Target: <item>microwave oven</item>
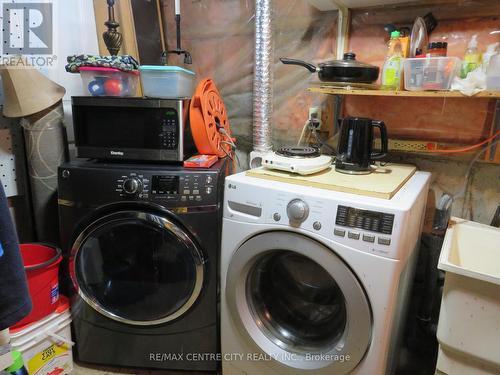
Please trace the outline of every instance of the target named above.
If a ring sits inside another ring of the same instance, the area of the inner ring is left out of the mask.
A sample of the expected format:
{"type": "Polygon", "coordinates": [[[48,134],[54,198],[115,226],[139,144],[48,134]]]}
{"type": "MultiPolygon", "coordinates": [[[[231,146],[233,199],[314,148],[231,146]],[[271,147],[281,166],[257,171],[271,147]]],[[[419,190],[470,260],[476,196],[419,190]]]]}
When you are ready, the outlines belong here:
{"type": "Polygon", "coordinates": [[[73,122],[77,157],[107,160],[117,160],[163,162],[182,162],[194,154],[196,150],[192,137],[188,121],[189,99],[122,98],[114,97],[97,97],[72,97],[73,122]]]}

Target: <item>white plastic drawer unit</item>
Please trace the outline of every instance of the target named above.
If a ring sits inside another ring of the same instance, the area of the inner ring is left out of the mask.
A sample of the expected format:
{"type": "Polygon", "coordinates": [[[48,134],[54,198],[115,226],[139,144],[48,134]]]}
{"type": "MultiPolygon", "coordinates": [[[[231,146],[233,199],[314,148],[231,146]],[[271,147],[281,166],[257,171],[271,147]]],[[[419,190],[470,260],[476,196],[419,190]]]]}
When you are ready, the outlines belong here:
{"type": "Polygon", "coordinates": [[[453,375],[478,374],[500,374],[500,358],[499,354],[500,342],[500,229],[462,219],[452,218],[444,240],[439,263],[439,269],[446,271],[446,275],[437,335],[440,346],[437,367],[442,372],[453,375]]]}

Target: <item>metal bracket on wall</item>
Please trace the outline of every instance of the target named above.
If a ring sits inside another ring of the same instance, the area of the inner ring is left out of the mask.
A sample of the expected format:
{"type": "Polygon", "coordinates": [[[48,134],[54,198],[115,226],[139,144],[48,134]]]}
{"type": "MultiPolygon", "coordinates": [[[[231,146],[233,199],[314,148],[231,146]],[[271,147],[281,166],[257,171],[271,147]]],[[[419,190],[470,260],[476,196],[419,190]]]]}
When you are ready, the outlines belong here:
{"type": "Polygon", "coordinates": [[[23,136],[21,127],[18,120],[11,120],[4,117],[0,117],[0,178],[7,197],[11,197],[19,195],[24,195],[24,178],[25,174],[24,161],[24,157],[23,136]]]}
{"type": "MultiPolygon", "coordinates": [[[[500,99],[497,99],[496,102],[495,108],[495,112],[492,125],[492,134],[494,134],[499,131],[500,131],[500,99]]],[[[489,159],[490,161],[494,161],[498,147],[497,148],[498,144],[494,144],[490,147],[489,154],[489,159]]],[[[496,140],[499,140],[498,136],[496,140]]]]}
{"type": "Polygon", "coordinates": [[[334,95],[334,103],[333,124],[333,134],[337,134],[340,129],[340,123],[342,110],[343,106],[343,102],[344,96],[342,95],[334,95]]]}
{"type": "Polygon", "coordinates": [[[350,12],[349,7],[344,5],[342,1],[334,0],[307,0],[309,3],[320,11],[329,11],[336,10],[338,11],[337,30],[336,53],[337,59],[342,59],[343,55],[346,51],[349,34],[350,12]]]}
{"type": "Polygon", "coordinates": [[[337,46],[336,51],[337,59],[339,60],[343,59],[343,54],[347,51],[347,47],[349,36],[350,12],[349,8],[339,5],[338,12],[337,37],[337,46]]]}

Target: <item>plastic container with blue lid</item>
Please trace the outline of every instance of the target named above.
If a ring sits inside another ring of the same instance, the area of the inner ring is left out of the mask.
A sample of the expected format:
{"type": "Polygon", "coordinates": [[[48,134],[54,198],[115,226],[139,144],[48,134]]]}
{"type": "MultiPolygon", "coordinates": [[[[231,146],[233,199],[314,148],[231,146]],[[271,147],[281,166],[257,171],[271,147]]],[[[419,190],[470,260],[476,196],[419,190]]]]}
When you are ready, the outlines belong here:
{"type": "Polygon", "coordinates": [[[144,65],[139,68],[141,76],[142,87],[144,96],[150,97],[171,99],[178,98],[190,98],[193,93],[196,76],[194,72],[178,66],[168,66],[144,65]]]}

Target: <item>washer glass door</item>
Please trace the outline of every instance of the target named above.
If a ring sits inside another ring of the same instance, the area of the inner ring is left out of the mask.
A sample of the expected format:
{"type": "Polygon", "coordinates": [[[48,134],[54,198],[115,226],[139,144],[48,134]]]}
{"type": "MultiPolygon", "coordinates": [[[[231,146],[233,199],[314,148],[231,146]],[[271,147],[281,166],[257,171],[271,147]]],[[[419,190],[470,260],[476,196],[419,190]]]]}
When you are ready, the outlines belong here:
{"type": "Polygon", "coordinates": [[[168,218],[145,212],[131,211],[122,211],[101,218],[86,228],[76,241],[73,247],[74,280],[83,299],[97,311],[110,318],[130,324],[139,325],[159,324],[175,319],[187,311],[199,296],[203,282],[203,256],[195,243],[185,231],[168,218]]]}
{"type": "Polygon", "coordinates": [[[330,248],[304,235],[282,231],[276,231],[259,234],[243,243],[232,256],[227,273],[226,286],[226,297],[231,316],[243,336],[248,338],[274,360],[293,368],[316,369],[332,366],[332,373],[348,373],[362,360],[368,348],[371,337],[371,312],[368,299],[356,276],[343,260],[330,248]]]}
{"type": "Polygon", "coordinates": [[[291,251],[278,250],[267,254],[257,261],[250,271],[247,281],[247,299],[255,317],[261,321],[266,334],[278,345],[292,352],[303,353],[320,352],[335,345],[344,332],[347,322],[345,297],[335,280],[322,266],[307,257],[291,251]]]}

